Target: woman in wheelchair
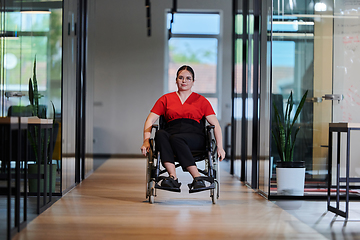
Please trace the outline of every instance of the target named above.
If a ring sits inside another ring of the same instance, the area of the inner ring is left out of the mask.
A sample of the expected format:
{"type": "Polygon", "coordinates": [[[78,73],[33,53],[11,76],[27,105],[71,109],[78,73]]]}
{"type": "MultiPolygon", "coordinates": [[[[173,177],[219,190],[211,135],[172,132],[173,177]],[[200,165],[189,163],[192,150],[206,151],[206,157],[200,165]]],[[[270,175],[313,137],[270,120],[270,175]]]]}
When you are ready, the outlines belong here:
{"type": "Polygon", "coordinates": [[[182,168],[190,173],[193,178],[191,186],[194,189],[200,189],[205,187],[204,181],[202,180],[191,151],[205,148],[205,134],[204,127],[200,122],[204,117],[212,125],[214,125],[214,133],[217,145],[217,153],[220,161],[224,159],[225,153],[222,144],[222,135],[220,126],[213,109],[211,105],[206,98],[196,93],[191,90],[195,80],[194,70],[189,66],[184,65],[178,69],[176,77],[177,91],[166,94],[159,98],[151,110],[144,124],[144,140],[140,150],[145,157],[150,147],[149,142],[152,126],[160,116],[164,116],[166,123],[166,128],[158,130],[155,136],[156,146],[160,154],[162,163],[169,175],[162,180],[161,187],[173,189],[179,189],[181,184],[178,180],[176,175],[175,158],[182,168]]]}

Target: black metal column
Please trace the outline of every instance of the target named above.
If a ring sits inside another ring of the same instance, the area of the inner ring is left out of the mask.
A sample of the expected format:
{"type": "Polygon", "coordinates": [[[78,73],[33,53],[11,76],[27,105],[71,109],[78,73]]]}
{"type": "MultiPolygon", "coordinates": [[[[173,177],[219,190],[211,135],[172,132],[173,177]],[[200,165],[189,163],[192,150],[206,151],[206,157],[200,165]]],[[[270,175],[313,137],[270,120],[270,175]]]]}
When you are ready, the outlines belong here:
{"type": "Polygon", "coordinates": [[[242,57],[242,111],[241,130],[242,128],[241,135],[241,169],[240,180],[245,181],[246,172],[247,150],[247,129],[246,108],[247,110],[246,101],[248,95],[247,92],[247,53],[248,31],[247,26],[248,14],[249,8],[247,0],[243,0],[243,29],[242,42],[243,46],[242,57]]]}
{"type": "Polygon", "coordinates": [[[327,210],[329,211],[331,200],[331,190],[332,172],[332,144],[333,134],[331,130],[329,128],[328,147],[328,171],[327,188],[328,186],[327,193],[327,210]]]}
{"type": "MultiPolygon", "coordinates": [[[[20,122],[21,126],[20,128],[25,130],[24,133],[24,143],[25,155],[23,167],[24,177],[23,176],[24,186],[28,186],[28,147],[27,147],[29,142],[28,139],[28,125],[27,121],[23,122],[21,117],[20,122]]],[[[23,222],[21,223],[20,230],[22,230],[25,226],[27,222],[27,213],[28,195],[28,191],[26,187],[24,187],[23,192],[23,222]]]]}
{"type": "Polygon", "coordinates": [[[259,104],[260,88],[259,90],[260,82],[260,75],[259,71],[260,67],[260,60],[259,62],[260,54],[260,16],[261,11],[260,4],[261,4],[260,0],[254,0],[254,24],[253,43],[254,41],[253,50],[253,124],[252,128],[253,133],[252,142],[252,162],[251,187],[257,190],[258,186],[258,170],[259,148],[259,104]]]}
{"type": "Polygon", "coordinates": [[[77,39],[77,74],[76,105],[76,144],[75,181],[76,183],[80,183],[85,177],[85,138],[86,116],[85,112],[86,96],[86,43],[87,11],[87,0],[78,0],[78,11],[76,31],[77,39]]]}
{"type": "Polygon", "coordinates": [[[7,176],[8,174],[7,185],[8,192],[7,201],[7,239],[11,240],[12,234],[11,229],[12,231],[11,224],[11,197],[12,193],[11,184],[12,177],[11,176],[11,168],[12,150],[12,134],[10,128],[9,126],[9,158],[7,162],[6,161],[7,167],[7,176]]]}
{"type": "MultiPolygon", "coordinates": [[[[5,32],[6,18],[5,19],[6,14],[5,13],[6,5],[6,1],[4,0],[0,0],[0,12],[2,13],[0,17],[0,30],[1,32],[5,32]]],[[[0,112],[0,116],[6,116],[5,107],[5,88],[0,88],[0,108],[1,106],[0,112]]],[[[5,41],[0,41],[0,53],[1,51],[0,58],[0,62],[2,66],[0,67],[3,67],[4,58],[4,54],[3,52],[5,48],[5,41]]],[[[0,86],[4,86],[5,84],[5,71],[2,71],[0,78],[0,86]]]]}
{"type": "Polygon", "coordinates": [[[15,161],[15,195],[15,206],[14,204],[15,210],[15,228],[19,229],[20,223],[20,200],[21,196],[20,189],[21,180],[20,163],[20,159],[22,155],[21,153],[22,149],[21,144],[21,125],[20,118],[18,118],[18,123],[17,140],[16,145],[18,149],[17,150],[17,155],[15,161]]]}
{"type": "Polygon", "coordinates": [[[231,129],[231,140],[230,167],[230,174],[234,176],[234,165],[236,150],[236,130],[235,111],[235,99],[236,91],[235,86],[236,86],[235,82],[236,80],[235,76],[236,52],[236,43],[235,45],[236,39],[236,16],[238,11],[238,7],[237,0],[233,0],[232,3],[232,15],[233,13],[232,20],[233,25],[232,28],[232,97],[232,108],[231,129]]]}

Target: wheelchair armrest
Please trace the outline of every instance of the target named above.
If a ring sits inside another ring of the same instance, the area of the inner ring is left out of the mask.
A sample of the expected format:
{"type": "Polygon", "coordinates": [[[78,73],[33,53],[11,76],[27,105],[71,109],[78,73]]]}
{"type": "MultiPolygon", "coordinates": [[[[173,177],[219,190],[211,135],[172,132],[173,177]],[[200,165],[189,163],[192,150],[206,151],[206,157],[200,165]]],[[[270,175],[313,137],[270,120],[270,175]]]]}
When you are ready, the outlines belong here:
{"type": "Polygon", "coordinates": [[[213,125],[207,125],[206,128],[207,142],[209,149],[213,149],[211,150],[213,154],[215,153],[217,148],[215,139],[213,138],[214,130],[215,126],[213,125]]]}
{"type": "Polygon", "coordinates": [[[153,124],[151,130],[151,132],[154,127],[155,129],[155,133],[157,131],[159,127],[158,124],[153,124]]]}
{"type": "Polygon", "coordinates": [[[207,125],[206,127],[207,131],[213,130],[215,127],[214,125],[207,125]]]}
{"type": "Polygon", "coordinates": [[[211,137],[211,132],[214,133],[214,130],[215,126],[213,125],[207,125],[206,128],[206,135],[208,135],[208,137],[211,137]]]}

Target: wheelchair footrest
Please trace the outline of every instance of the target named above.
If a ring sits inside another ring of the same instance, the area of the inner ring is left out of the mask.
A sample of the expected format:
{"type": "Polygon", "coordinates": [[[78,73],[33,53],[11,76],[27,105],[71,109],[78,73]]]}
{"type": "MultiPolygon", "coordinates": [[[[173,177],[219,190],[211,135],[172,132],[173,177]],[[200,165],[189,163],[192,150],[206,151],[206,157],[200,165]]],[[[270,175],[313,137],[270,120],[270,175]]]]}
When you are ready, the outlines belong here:
{"type": "Polygon", "coordinates": [[[201,188],[194,189],[192,188],[192,184],[188,184],[189,189],[189,193],[193,193],[209,190],[214,189],[215,187],[214,183],[213,182],[210,186],[201,188]]]}
{"type": "Polygon", "coordinates": [[[169,191],[176,192],[181,192],[181,189],[180,188],[176,188],[164,187],[161,186],[157,183],[155,183],[155,188],[169,191]]]}

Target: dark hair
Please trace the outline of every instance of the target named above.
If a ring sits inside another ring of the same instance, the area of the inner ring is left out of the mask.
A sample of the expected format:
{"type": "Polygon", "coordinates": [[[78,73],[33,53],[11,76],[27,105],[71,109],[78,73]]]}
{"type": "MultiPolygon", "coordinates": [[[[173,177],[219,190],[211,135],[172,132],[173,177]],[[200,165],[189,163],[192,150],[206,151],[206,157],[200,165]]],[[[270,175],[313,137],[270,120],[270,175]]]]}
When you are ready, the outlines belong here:
{"type": "Polygon", "coordinates": [[[180,72],[184,70],[186,70],[190,72],[193,78],[193,82],[195,80],[195,76],[194,71],[191,67],[187,65],[184,65],[180,67],[177,72],[176,77],[177,78],[180,72]]]}

